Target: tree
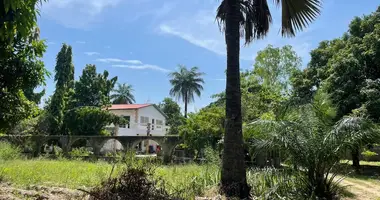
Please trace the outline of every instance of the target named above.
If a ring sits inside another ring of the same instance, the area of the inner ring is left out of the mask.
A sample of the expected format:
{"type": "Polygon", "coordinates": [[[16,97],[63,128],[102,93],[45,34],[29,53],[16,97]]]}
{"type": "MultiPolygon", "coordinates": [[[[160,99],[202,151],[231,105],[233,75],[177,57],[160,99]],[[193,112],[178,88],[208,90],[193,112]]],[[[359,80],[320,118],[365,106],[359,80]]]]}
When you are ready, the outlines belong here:
{"type": "Polygon", "coordinates": [[[102,74],[97,74],[95,65],[87,65],[83,70],[82,75],[79,79],[75,84],[75,93],[74,93],[70,103],[72,108],[84,106],[90,106],[101,107],[111,105],[110,94],[117,80],[117,77],[112,77],[114,78],[108,79],[109,72],[105,70],[102,74]]]}
{"type": "Polygon", "coordinates": [[[336,112],[326,95],[319,90],[314,97],[312,103],[292,106],[285,115],[282,120],[258,120],[251,124],[253,129],[265,132],[264,137],[256,139],[255,145],[258,150],[275,150],[280,151],[284,154],[289,155],[289,160],[296,166],[302,168],[299,178],[301,188],[297,188],[297,193],[303,195],[303,199],[309,198],[318,199],[334,199],[337,193],[339,181],[336,181],[337,167],[347,150],[363,141],[372,141],[378,139],[380,135],[376,126],[370,121],[364,118],[352,116],[347,116],[336,122],[335,117],[336,112]]]}
{"type": "Polygon", "coordinates": [[[29,15],[35,15],[37,11],[34,8],[26,11],[24,9],[29,9],[28,5],[34,2],[28,1],[22,3],[17,5],[10,1],[2,1],[0,4],[0,58],[0,99],[1,103],[0,108],[0,132],[8,132],[14,126],[22,120],[33,117],[37,113],[38,109],[36,105],[38,101],[38,94],[34,94],[34,89],[45,83],[45,76],[48,74],[41,59],[46,49],[46,46],[43,41],[39,39],[39,30],[35,24],[35,18],[28,19],[24,18],[29,15]],[[9,8],[9,3],[12,3],[12,9],[9,8]],[[20,25],[27,22],[31,24],[20,25]],[[16,36],[16,31],[19,31],[16,36]]]}
{"type": "Polygon", "coordinates": [[[166,98],[161,102],[160,102],[158,106],[167,116],[166,125],[170,126],[169,133],[170,135],[174,135],[178,134],[178,127],[183,124],[185,119],[184,118],[181,113],[180,108],[180,106],[174,101],[170,98],[166,98]]]}
{"type": "Polygon", "coordinates": [[[85,106],[81,107],[68,111],[65,115],[64,122],[65,127],[69,132],[70,134],[75,135],[100,135],[104,130],[105,126],[112,123],[117,124],[122,124],[126,123],[123,118],[116,115],[112,113],[107,110],[102,109],[98,107],[85,106]]]}
{"type": "Polygon", "coordinates": [[[198,72],[198,67],[193,67],[189,70],[183,65],[179,65],[178,70],[178,71],[170,73],[169,75],[171,78],[170,82],[172,86],[172,88],[170,91],[170,95],[177,98],[179,101],[181,98],[185,105],[185,109],[184,114],[185,118],[187,118],[187,109],[188,103],[190,103],[194,101],[194,92],[199,98],[203,89],[202,83],[203,85],[204,81],[202,77],[205,73],[198,72]]]}
{"type": "MultiPolygon", "coordinates": [[[[323,82],[322,86],[331,96],[332,102],[337,108],[337,121],[346,115],[350,115],[355,110],[367,105],[368,96],[361,92],[371,82],[367,79],[374,81],[380,77],[380,72],[379,68],[380,60],[380,27],[378,23],[380,19],[380,8],[375,12],[361,18],[357,17],[350,23],[348,33],[344,34],[340,40],[334,40],[333,52],[331,57],[327,57],[328,59],[322,63],[321,67],[327,69],[328,76],[320,77],[323,82]]],[[[360,167],[359,163],[360,147],[352,147],[353,166],[358,170],[360,167]]],[[[373,119],[370,113],[366,112],[371,116],[365,116],[373,119]]]]}
{"type": "Polygon", "coordinates": [[[301,65],[301,58],[297,56],[296,52],[292,48],[289,44],[281,48],[275,48],[271,45],[268,45],[264,50],[260,51],[255,59],[254,68],[254,73],[258,79],[259,83],[263,86],[269,88],[275,92],[280,93],[286,95],[290,95],[291,83],[290,78],[294,73],[298,71],[301,65]]]}
{"type": "Polygon", "coordinates": [[[190,149],[198,152],[197,157],[199,156],[198,154],[205,148],[210,145],[214,150],[217,146],[218,141],[222,138],[224,131],[224,125],[225,115],[222,107],[212,106],[214,107],[203,108],[197,113],[191,113],[183,125],[180,126],[179,129],[180,134],[184,140],[184,144],[190,149]]]}
{"type": "Polygon", "coordinates": [[[47,0],[0,0],[0,40],[8,40],[10,43],[15,38],[16,34],[23,38],[29,36],[33,33],[33,29],[37,26],[37,16],[39,13],[39,9],[37,8],[38,4],[41,4],[47,0]]]}
{"type": "Polygon", "coordinates": [[[111,95],[111,99],[113,99],[113,103],[116,104],[133,104],[135,101],[134,95],[131,93],[134,91],[131,85],[125,83],[121,84],[118,84],[118,88],[112,91],[115,93],[111,95]]]}
{"type": "MultiPolygon", "coordinates": [[[[227,63],[226,104],[226,130],[224,140],[224,152],[222,165],[221,188],[227,196],[238,196],[246,199],[249,195],[249,188],[247,184],[243,152],[242,126],[241,107],[240,84],[240,69],[239,65],[240,47],[240,35],[244,36],[247,45],[255,39],[263,38],[267,33],[272,20],[268,5],[266,0],[252,1],[254,0],[223,0],[217,11],[217,17],[220,27],[225,33],[225,38],[227,49],[227,63]]],[[[294,36],[297,30],[301,30],[317,17],[319,13],[320,4],[320,0],[307,0],[303,1],[295,0],[287,0],[285,1],[275,0],[275,3],[282,6],[282,35],[290,36],[294,36]]]]}
{"type": "Polygon", "coordinates": [[[72,59],[72,47],[65,44],[63,44],[60,51],[57,55],[56,59],[55,74],[54,78],[56,85],[55,91],[52,97],[48,108],[49,112],[49,118],[50,134],[62,134],[62,127],[64,115],[67,108],[69,95],[71,90],[73,90],[74,80],[74,67],[72,59]]]}

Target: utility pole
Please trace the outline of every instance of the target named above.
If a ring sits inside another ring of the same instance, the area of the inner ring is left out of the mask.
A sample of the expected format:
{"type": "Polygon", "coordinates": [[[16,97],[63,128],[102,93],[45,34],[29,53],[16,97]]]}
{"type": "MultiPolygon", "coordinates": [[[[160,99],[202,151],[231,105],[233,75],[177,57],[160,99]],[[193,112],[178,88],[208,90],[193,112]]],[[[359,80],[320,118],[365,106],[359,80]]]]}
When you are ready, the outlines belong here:
{"type": "Polygon", "coordinates": [[[148,137],[150,136],[151,124],[149,123],[147,123],[147,133],[146,148],[146,154],[149,154],[149,138],[148,137]]]}

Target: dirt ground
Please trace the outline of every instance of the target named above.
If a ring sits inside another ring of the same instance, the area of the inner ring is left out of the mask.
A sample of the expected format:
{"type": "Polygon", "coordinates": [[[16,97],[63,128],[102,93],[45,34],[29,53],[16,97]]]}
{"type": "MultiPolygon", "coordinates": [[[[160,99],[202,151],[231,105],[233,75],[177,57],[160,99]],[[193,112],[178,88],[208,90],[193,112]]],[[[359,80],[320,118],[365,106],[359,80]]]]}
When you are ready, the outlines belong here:
{"type": "MultiPolygon", "coordinates": [[[[32,186],[22,189],[14,187],[11,184],[0,184],[0,200],[62,200],[87,200],[90,198],[83,192],[79,191],[65,188],[55,187],[32,186]]],[[[355,178],[351,178],[347,177],[340,183],[346,190],[349,195],[343,199],[345,200],[380,200],[380,180],[363,180],[355,178]]],[[[199,197],[195,199],[199,200],[218,200],[223,199],[221,196],[217,195],[216,196],[212,195],[214,197],[205,198],[199,197]]]]}
{"type": "Polygon", "coordinates": [[[341,183],[342,186],[346,187],[346,190],[350,193],[352,193],[348,195],[350,196],[345,198],[347,200],[380,200],[380,180],[378,181],[370,181],[351,178],[345,178],[341,183]]]}
{"type": "Polygon", "coordinates": [[[73,190],[65,188],[54,187],[32,186],[22,189],[16,188],[9,184],[0,184],[0,200],[56,200],[72,200],[85,199],[89,199],[87,195],[83,192],[77,190],[73,190]]]}

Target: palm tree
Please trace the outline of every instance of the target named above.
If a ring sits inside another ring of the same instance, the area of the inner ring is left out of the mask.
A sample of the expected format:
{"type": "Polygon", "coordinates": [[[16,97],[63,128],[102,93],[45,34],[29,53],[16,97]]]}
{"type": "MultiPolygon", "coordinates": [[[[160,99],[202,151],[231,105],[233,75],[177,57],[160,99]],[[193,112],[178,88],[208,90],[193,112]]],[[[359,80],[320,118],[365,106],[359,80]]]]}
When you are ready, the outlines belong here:
{"type": "MultiPolygon", "coordinates": [[[[224,152],[222,165],[221,184],[223,192],[228,196],[239,196],[246,199],[249,195],[249,188],[247,184],[243,150],[242,126],[241,107],[240,80],[239,58],[240,54],[240,35],[244,36],[245,42],[247,45],[255,39],[263,38],[267,33],[272,19],[267,0],[223,0],[218,8],[216,17],[220,26],[221,30],[225,32],[225,39],[227,48],[226,99],[226,127],[224,139],[224,152]]],[[[275,4],[281,6],[282,14],[282,28],[281,32],[283,36],[294,36],[297,31],[301,30],[317,17],[320,11],[320,6],[321,0],[274,0],[275,4]]]]}
{"type": "Polygon", "coordinates": [[[347,150],[359,144],[378,140],[379,136],[378,128],[370,121],[361,117],[347,116],[335,123],[335,110],[331,107],[331,103],[319,92],[312,103],[287,109],[281,120],[258,120],[252,123],[253,129],[260,131],[266,134],[261,134],[261,138],[255,138],[256,153],[261,150],[268,151],[274,150],[279,151],[283,154],[288,156],[290,162],[301,169],[297,177],[300,184],[297,193],[304,195],[304,199],[309,199],[313,194],[315,198],[311,199],[334,199],[337,193],[339,179],[336,178],[338,168],[341,159],[343,159],[347,150]]]}
{"type": "Polygon", "coordinates": [[[134,95],[131,93],[134,91],[132,87],[132,85],[124,83],[122,84],[118,83],[118,88],[112,91],[115,93],[111,95],[111,99],[112,99],[114,104],[133,104],[135,101],[134,95]]]}
{"type": "Polygon", "coordinates": [[[170,91],[170,95],[177,98],[179,101],[181,98],[185,105],[185,111],[184,115],[186,119],[187,117],[187,107],[188,103],[190,103],[194,101],[194,94],[196,94],[199,98],[203,89],[202,83],[203,85],[204,81],[202,77],[205,73],[198,72],[198,67],[193,67],[189,70],[183,65],[179,65],[178,70],[169,74],[171,78],[170,82],[172,86],[172,88],[170,91]]]}

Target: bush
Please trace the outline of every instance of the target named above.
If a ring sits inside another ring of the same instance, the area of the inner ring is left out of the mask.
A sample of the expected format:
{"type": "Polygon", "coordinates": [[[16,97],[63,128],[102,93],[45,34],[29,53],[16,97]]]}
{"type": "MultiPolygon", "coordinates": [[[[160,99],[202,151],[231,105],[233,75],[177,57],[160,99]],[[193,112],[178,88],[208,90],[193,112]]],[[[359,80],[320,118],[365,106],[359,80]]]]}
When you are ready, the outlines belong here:
{"type": "Polygon", "coordinates": [[[90,196],[96,199],[111,199],[109,200],[118,199],[135,199],[158,200],[169,200],[180,199],[169,194],[165,189],[165,187],[162,181],[153,178],[154,172],[151,168],[137,167],[131,167],[122,172],[117,178],[111,178],[89,192],[90,196]]]}
{"type": "Polygon", "coordinates": [[[219,165],[221,164],[221,159],[219,155],[219,152],[210,147],[206,147],[204,151],[204,155],[207,163],[219,165]]]}
{"type": "Polygon", "coordinates": [[[96,107],[84,106],[86,107],[80,107],[72,110],[66,113],[64,117],[64,126],[68,129],[71,134],[76,135],[100,135],[104,129],[106,125],[113,123],[125,123],[124,119],[106,110],[96,107]]]}
{"type": "Polygon", "coordinates": [[[85,147],[81,147],[79,148],[75,148],[70,151],[69,154],[72,157],[77,157],[90,156],[91,154],[90,150],[89,152],[85,147]]]}
{"type": "Polygon", "coordinates": [[[371,150],[367,150],[361,153],[361,154],[364,158],[364,160],[369,161],[370,161],[372,157],[377,156],[379,155],[375,152],[369,151],[371,150]]]}
{"type": "Polygon", "coordinates": [[[0,141],[0,160],[11,160],[18,159],[22,157],[22,150],[20,148],[13,145],[7,142],[0,141]]]}

